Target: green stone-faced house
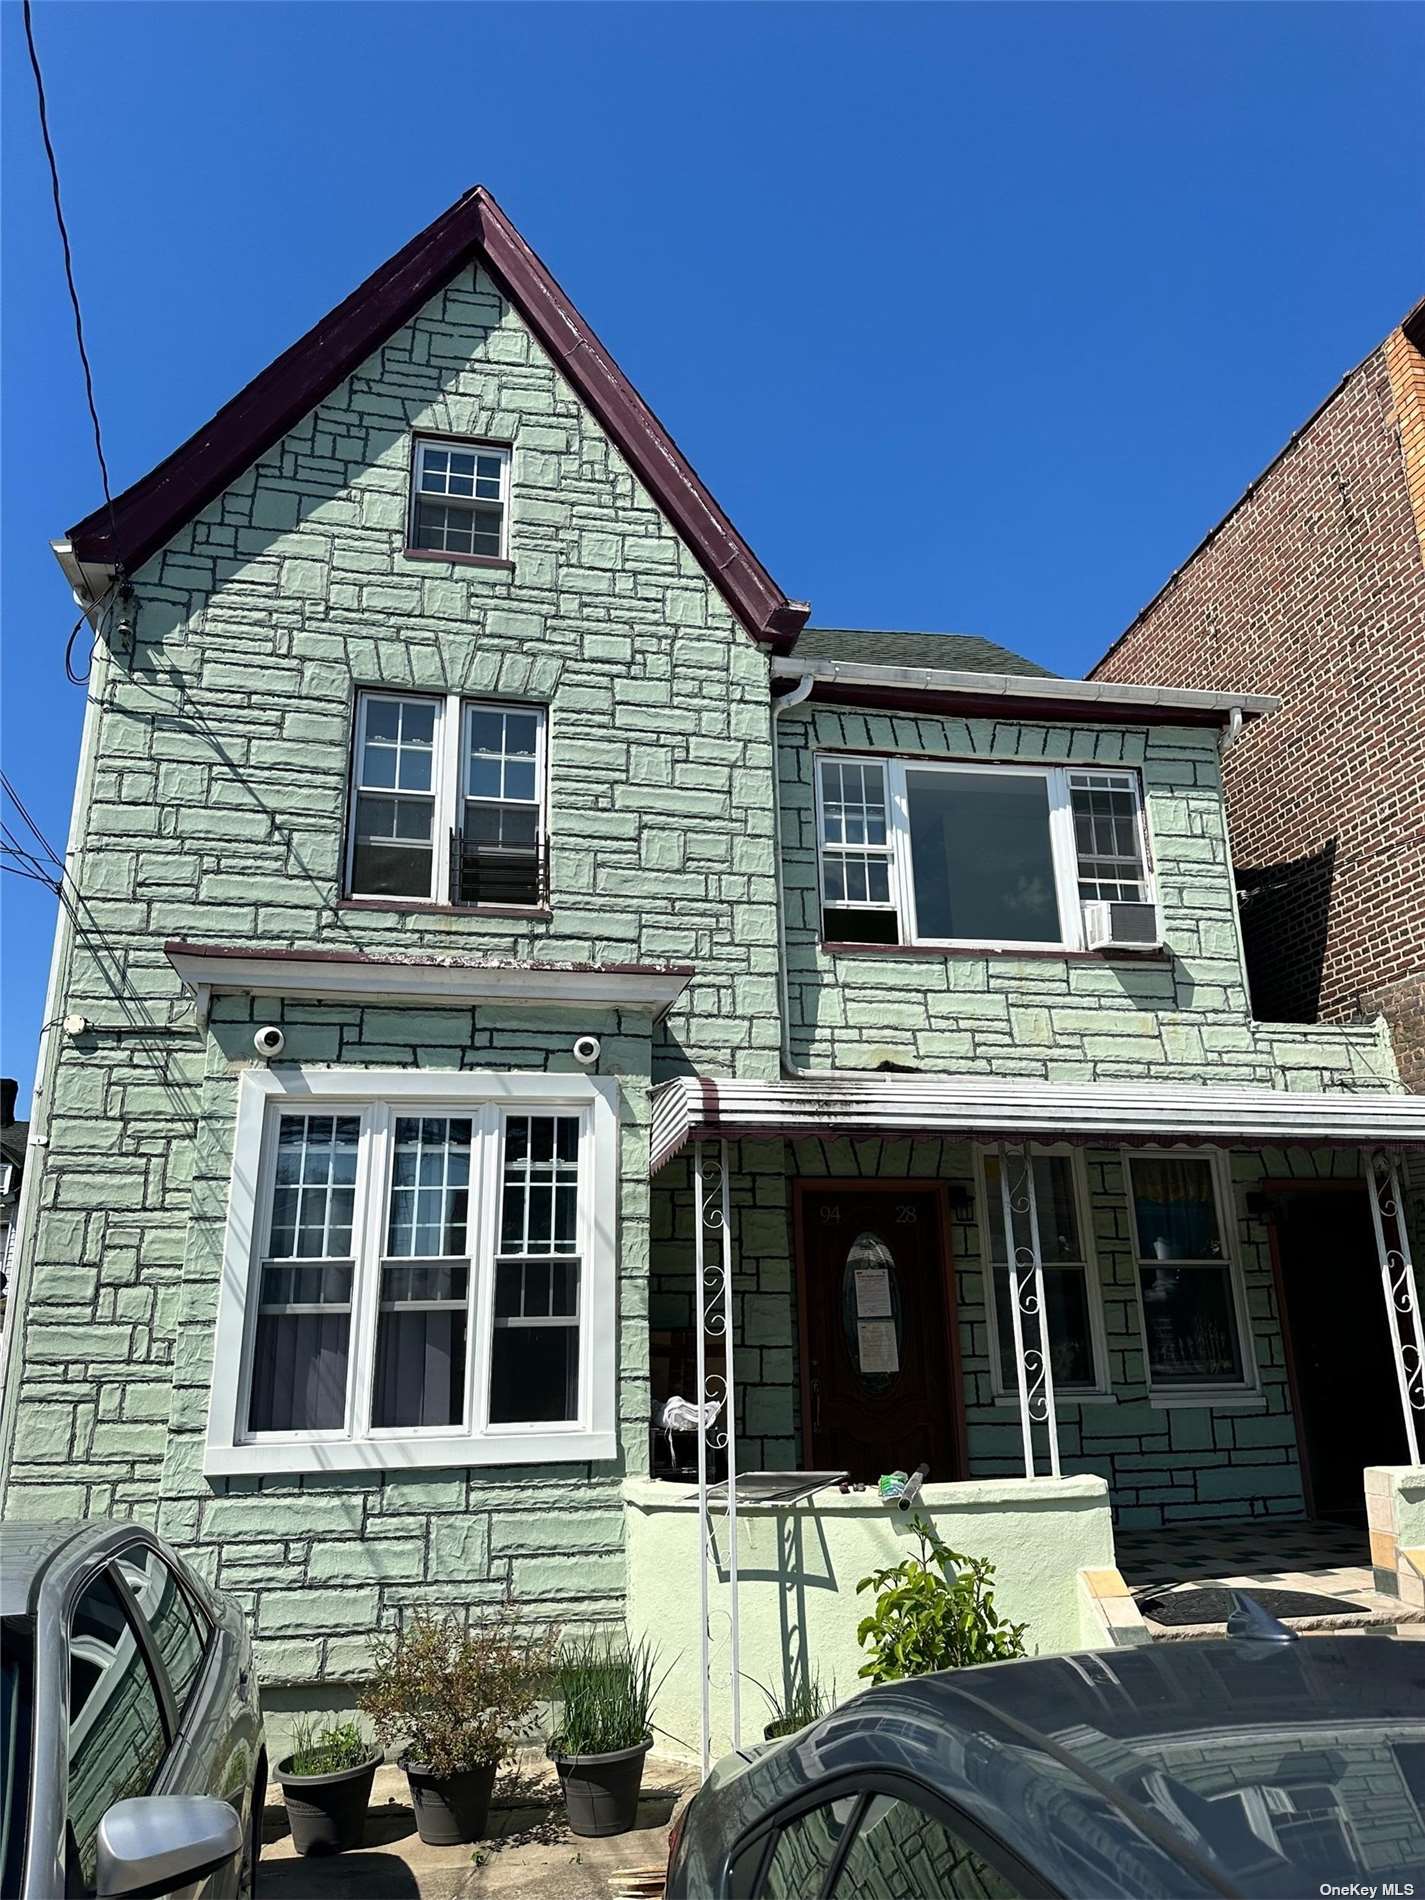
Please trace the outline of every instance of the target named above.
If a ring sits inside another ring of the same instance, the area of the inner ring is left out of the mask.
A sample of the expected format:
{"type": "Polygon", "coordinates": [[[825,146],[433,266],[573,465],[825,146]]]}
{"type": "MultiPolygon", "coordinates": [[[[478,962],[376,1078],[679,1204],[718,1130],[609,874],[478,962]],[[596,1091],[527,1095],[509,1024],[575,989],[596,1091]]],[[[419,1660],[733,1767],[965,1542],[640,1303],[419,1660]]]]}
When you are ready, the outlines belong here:
{"type": "Polygon", "coordinates": [[[1352,1510],[1367,1466],[1420,1463],[1421,1339],[1404,1210],[1425,1104],[1403,1093],[1380,1024],[1282,1028],[1253,1021],[1242,964],[1219,756],[1270,699],[1063,680],[977,639],[808,629],[523,238],[481,189],[465,195],[144,480],[71,530],[56,552],[98,635],[39,1084],[5,1380],[7,1514],[144,1517],[249,1609],[274,1708],[342,1701],[365,1670],[368,1636],[422,1605],[477,1608],[512,1591],[535,1617],[651,1627],[678,1652],[665,1726],[688,1743],[704,1681],[768,1680],[811,1650],[854,1678],[854,1583],[896,1540],[873,1481],[924,1462],[931,1514],[1000,1563],[1002,1596],[1045,1648],[1108,1640],[1076,1579],[1113,1568],[1113,1528],[1352,1510]],[[752,1505],[748,1472],[832,1474],[811,1500],[752,1505]],[[700,1415],[705,1486],[740,1471],[733,1514],[696,1508],[700,1415]]]}

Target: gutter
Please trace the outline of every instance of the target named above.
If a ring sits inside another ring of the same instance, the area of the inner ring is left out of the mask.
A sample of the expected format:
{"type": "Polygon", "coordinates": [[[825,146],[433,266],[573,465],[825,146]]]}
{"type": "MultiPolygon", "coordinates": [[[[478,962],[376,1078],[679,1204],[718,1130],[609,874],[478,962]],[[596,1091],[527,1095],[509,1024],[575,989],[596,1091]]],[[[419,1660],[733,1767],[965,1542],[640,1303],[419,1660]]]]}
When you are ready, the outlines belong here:
{"type": "Polygon", "coordinates": [[[771,672],[774,679],[811,680],[810,692],[816,685],[857,687],[965,695],[978,699],[1052,701],[1071,706],[1142,709],[1146,712],[1214,715],[1229,723],[1235,712],[1238,722],[1275,712],[1283,702],[1275,696],[1031,675],[982,673],[960,670],[884,666],[833,660],[799,660],[794,657],[772,659],[771,672]]]}

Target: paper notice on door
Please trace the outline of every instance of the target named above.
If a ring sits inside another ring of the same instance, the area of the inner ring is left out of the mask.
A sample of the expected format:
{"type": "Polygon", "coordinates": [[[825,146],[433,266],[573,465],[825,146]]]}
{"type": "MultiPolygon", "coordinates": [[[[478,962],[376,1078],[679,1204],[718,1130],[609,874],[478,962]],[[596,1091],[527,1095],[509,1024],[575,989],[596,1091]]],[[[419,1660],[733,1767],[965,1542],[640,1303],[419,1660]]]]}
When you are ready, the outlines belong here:
{"type": "Polygon", "coordinates": [[[899,1363],[895,1325],[891,1319],[860,1319],[857,1324],[859,1365],[862,1374],[893,1374],[899,1372],[899,1363]]]}
{"type": "Polygon", "coordinates": [[[892,1311],[888,1269],[881,1267],[856,1268],[854,1273],[857,1317],[862,1318],[891,1317],[892,1311]]]}

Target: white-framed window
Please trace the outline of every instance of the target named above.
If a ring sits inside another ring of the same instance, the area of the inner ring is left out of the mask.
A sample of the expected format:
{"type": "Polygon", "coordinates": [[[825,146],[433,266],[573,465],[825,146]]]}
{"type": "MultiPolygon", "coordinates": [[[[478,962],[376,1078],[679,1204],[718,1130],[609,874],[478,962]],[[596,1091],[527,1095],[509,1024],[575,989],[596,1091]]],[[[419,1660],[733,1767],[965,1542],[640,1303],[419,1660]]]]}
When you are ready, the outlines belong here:
{"type": "MultiPolygon", "coordinates": [[[[1082,1151],[1070,1144],[1044,1144],[1031,1150],[1052,1370],[1057,1396],[1105,1396],[1109,1390],[1100,1286],[1092,1248],[1089,1203],[1082,1151]]],[[[1019,1387],[1014,1351],[1011,1285],[1001,1189],[1000,1158],[993,1149],[978,1149],[981,1219],[988,1265],[986,1275],[993,1391],[1000,1397],[1017,1399],[1019,1387]]]]}
{"type": "Polygon", "coordinates": [[[252,1070],[241,1077],[205,1466],[212,1474],[586,1460],[615,1456],[617,1097],[613,1083],[588,1076],[329,1070],[252,1070]]]}
{"type": "Polygon", "coordinates": [[[409,541],[412,550],[499,560],[508,557],[510,452],[507,446],[417,437],[414,443],[409,541]]]}
{"type": "Polygon", "coordinates": [[[357,698],[347,863],[347,890],[351,897],[533,907],[547,898],[548,843],[545,824],[546,713],[540,706],[366,689],[357,698]]]}
{"type": "Polygon", "coordinates": [[[1256,1390],[1257,1379],[1243,1286],[1234,1240],[1233,1204],[1226,1160],[1219,1150],[1189,1149],[1133,1149],[1123,1157],[1138,1280],[1149,1385],[1154,1397],[1190,1399],[1197,1393],[1256,1390]]]}
{"type": "Polygon", "coordinates": [[[1153,902],[1141,790],[1136,772],[1046,766],[824,754],[815,763],[823,939],[828,940],[980,947],[1083,948],[1082,904],[1109,896],[1153,902]]]}

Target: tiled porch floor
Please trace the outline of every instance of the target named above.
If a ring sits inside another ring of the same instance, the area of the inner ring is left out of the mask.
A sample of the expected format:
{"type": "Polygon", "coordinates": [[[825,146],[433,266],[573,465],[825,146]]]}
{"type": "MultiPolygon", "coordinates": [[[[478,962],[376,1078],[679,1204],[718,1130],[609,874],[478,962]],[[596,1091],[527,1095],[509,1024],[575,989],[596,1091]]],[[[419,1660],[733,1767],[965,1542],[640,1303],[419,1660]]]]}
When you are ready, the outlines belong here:
{"type": "MultiPolygon", "coordinates": [[[[1305,1592],[1350,1603],[1354,1622],[1386,1627],[1418,1621],[1420,1613],[1376,1591],[1365,1526],[1319,1520],[1230,1520],[1165,1529],[1117,1531],[1115,1537],[1119,1571],[1135,1601],[1208,1584],[1305,1592]]],[[[1166,1629],[1147,1619],[1153,1633],[1179,1637],[1207,1633],[1208,1626],[1180,1625],[1166,1629]]],[[[1326,1626],[1342,1627],[1346,1617],[1339,1610],[1321,1619],[1326,1626]]],[[[1311,1627],[1315,1618],[1297,1626],[1311,1627]]]]}
{"type": "Polygon", "coordinates": [[[1322,1520],[1250,1519],[1200,1523],[1161,1529],[1124,1529],[1115,1531],[1118,1566],[1131,1590],[1187,1582],[1249,1580],[1333,1592],[1347,1587],[1344,1579],[1355,1579],[1355,1590],[1371,1588],[1370,1549],[1365,1526],[1322,1520]]]}

